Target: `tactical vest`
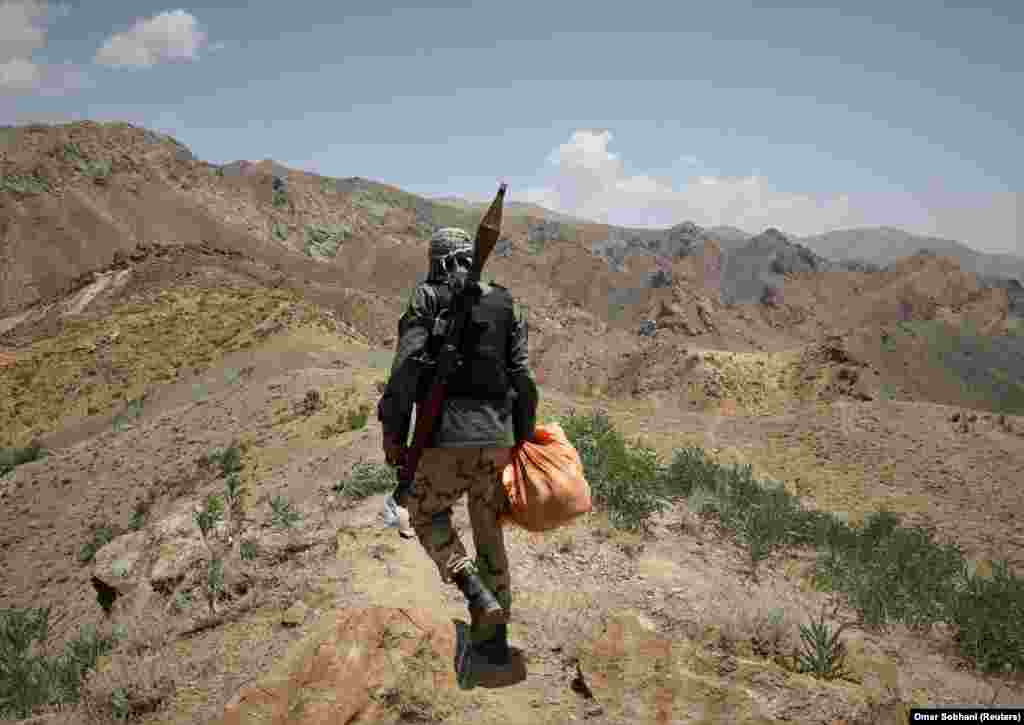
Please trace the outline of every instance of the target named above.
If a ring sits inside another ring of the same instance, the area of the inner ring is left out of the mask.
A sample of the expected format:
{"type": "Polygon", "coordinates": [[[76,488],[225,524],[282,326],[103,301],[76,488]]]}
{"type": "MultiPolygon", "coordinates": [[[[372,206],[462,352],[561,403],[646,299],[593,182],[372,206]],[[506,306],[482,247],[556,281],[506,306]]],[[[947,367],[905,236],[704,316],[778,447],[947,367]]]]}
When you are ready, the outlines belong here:
{"type": "MultiPolygon", "coordinates": [[[[486,291],[473,306],[469,323],[464,332],[459,364],[449,379],[447,393],[448,397],[463,397],[507,403],[510,389],[510,381],[507,369],[508,349],[508,335],[515,315],[513,298],[503,286],[483,285],[486,291]]],[[[436,292],[438,313],[428,342],[424,361],[432,374],[450,320],[452,291],[447,284],[431,284],[432,289],[436,292]]],[[[433,375],[421,375],[418,399],[425,400],[433,375]]]]}

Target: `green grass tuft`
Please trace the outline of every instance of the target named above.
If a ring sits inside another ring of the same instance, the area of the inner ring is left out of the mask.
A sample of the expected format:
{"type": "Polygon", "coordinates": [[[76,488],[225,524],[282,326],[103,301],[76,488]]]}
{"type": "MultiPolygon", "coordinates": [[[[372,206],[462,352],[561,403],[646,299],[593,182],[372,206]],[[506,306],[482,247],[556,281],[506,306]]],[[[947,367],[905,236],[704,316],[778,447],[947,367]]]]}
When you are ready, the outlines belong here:
{"type": "Polygon", "coordinates": [[[225,509],[224,503],[220,496],[216,494],[210,494],[204,503],[204,507],[198,511],[194,512],[193,516],[204,538],[223,520],[225,509]]]}
{"type": "Polygon", "coordinates": [[[17,466],[39,460],[46,457],[47,453],[38,442],[34,442],[26,447],[20,447],[0,448],[0,478],[14,470],[17,466]]]}
{"type": "Polygon", "coordinates": [[[200,459],[200,465],[204,466],[219,466],[220,470],[220,475],[227,476],[242,470],[241,455],[241,449],[237,444],[233,444],[226,448],[216,448],[210,453],[200,459]]]}
{"type": "Polygon", "coordinates": [[[215,601],[223,595],[226,591],[224,572],[224,564],[222,559],[215,557],[208,562],[205,585],[207,597],[212,601],[215,601]]]}
{"type": "Polygon", "coordinates": [[[331,258],[335,257],[340,246],[351,234],[351,228],[344,224],[337,225],[306,225],[305,230],[305,253],[312,257],[331,258]]]}
{"type": "Polygon", "coordinates": [[[398,483],[397,477],[393,468],[385,464],[364,462],[360,461],[355,464],[349,476],[337,483],[332,490],[340,496],[351,499],[360,500],[376,494],[393,492],[398,483]]]}
{"type": "Polygon", "coordinates": [[[949,601],[948,618],[957,626],[957,636],[960,653],[974,661],[983,672],[1024,672],[1024,579],[1011,573],[1006,560],[994,563],[992,578],[984,578],[968,572],[965,565],[961,571],[960,581],[949,601]]]}
{"type": "Polygon", "coordinates": [[[26,195],[32,195],[45,193],[50,190],[50,186],[46,180],[36,175],[28,175],[14,174],[0,176],[0,191],[15,193],[26,195]]]}
{"type": "Polygon", "coordinates": [[[579,453],[595,504],[606,509],[613,526],[628,530],[646,529],[650,516],[665,509],[669,503],[664,491],[663,470],[653,450],[639,445],[630,445],[614,428],[605,411],[600,410],[588,416],[579,415],[572,411],[559,419],[567,437],[579,453]]]}
{"type": "Polygon", "coordinates": [[[271,520],[273,525],[278,528],[283,529],[292,528],[303,516],[292,508],[292,503],[280,496],[276,496],[270,503],[272,514],[271,520]]]}
{"type": "Polygon", "coordinates": [[[272,227],[272,234],[273,238],[279,241],[285,241],[290,236],[290,232],[286,224],[275,222],[272,227]]]}
{"type": "Polygon", "coordinates": [[[257,542],[253,540],[242,540],[240,543],[240,556],[242,559],[247,561],[256,559],[259,554],[259,548],[257,542]]]}
{"type": "Polygon", "coordinates": [[[844,627],[840,626],[833,633],[825,622],[824,611],[819,621],[812,620],[810,625],[799,625],[802,649],[794,655],[797,672],[810,674],[821,679],[830,680],[839,679],[849,674],[845,667],[846,650],[845,645],[839,638],[844,627]]]}

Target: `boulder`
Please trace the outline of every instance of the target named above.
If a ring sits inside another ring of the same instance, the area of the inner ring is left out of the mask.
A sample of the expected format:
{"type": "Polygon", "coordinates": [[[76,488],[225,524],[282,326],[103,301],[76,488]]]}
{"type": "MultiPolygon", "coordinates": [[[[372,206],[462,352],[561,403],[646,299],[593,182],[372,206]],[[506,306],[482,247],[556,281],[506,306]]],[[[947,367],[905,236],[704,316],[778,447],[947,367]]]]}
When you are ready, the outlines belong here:
{"type": "MultiPolygon", "coordinates": [[[[155,549],[155,560],[149,574],[150,582],[156,588],[167,588],[183,578],[189,569],[207,556],[207,548],[202,538],[202,534],[194,518],[195,506],[187,502],[170,515],[156,523],[153,530],[155,549]]],[[[221,536],[227,524],[223,521],[210,532],[210,536],[221,536]]]]}
{"type": "Polygon", "coordinates": [[[341,609],[332,617],[325,617],[315,631],[297,643],[290,653],[259,681],[239,691],[226,705],[220,725],[239,725],[256,722],[273,722],[279,725],[301,725],[317,723],[346,723],[353,725],[394,721],[440,722],[452,714],[458,689],[454,668],[456,634],[451,621],[438,618],[427,610],[398,608],[341,609]]]}
{"type": "Polygon", "coordinates": [[[136,532],[116,537],[97,551],[94,560],[93,576],[108,587],[116,591],[119,596],[129,592],[145,579],[144,560],[148,536],[143,532],[136,532]]]}

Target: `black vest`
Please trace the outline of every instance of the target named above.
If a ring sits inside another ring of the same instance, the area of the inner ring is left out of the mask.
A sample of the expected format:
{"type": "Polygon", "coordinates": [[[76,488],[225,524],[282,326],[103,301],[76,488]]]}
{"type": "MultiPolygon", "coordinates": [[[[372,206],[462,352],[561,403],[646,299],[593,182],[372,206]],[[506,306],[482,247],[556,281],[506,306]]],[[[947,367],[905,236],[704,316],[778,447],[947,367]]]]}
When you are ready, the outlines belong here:
{"type": "MultiPolygon", "coordinates": [[[[508,338],[514,319],[514,300],[506,288],[491,283],[485,286],[486,292],[473,305],[470,320],[464,332],[459,365],[448,381],[447,396],[506,402],[509,394],[510,383],[507,367],[508,353],[508,338]]],[[[443,342],[445,325],[450,320],[452,292],[448,284],[433,284],[431,288],[436,292],[438,316],[434,319],[442,324],[436,324],[427,344],[427,374],[421,375],[418,399],[423,400],[427,395],[438,353],[443,342]]]]}

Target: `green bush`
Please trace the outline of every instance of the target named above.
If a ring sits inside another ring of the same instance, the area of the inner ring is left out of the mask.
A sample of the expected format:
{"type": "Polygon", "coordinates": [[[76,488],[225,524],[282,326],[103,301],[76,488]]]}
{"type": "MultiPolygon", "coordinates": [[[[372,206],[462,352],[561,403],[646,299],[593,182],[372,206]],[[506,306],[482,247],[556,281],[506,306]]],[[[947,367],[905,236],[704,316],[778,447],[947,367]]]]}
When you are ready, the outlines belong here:
{"type": "Polygon", "coordinates": [[[65,161],[74,162],[79,162],[85,160],[86,158],[79,145],[75,142],[64,143],[61,149],[61,155],[65,161]]]}
{"type": "Polygon", "coordinates": [[[343,223],[338,225],[306,225],[305,230],[305,252],[312,257],[332,258],[336,256],[338,248],[351,234],[351,228],[343,223]]]}
{"type": "Polygon", "coordinates": [[[387,203],[370,198],[364,197],[359,197],[354,200],[354,204],[366,211],[374,222],[381,223],[386,219],[388,214],[392,211],[393,207],[387,203]]]}
{"type": "Polygon", "coordinates": [[[84,174],[97,181],[101,181],[106,179],[112,174],[112,164],[110,160],[104,159],[98,160],[86,159],[81,161],[77,164],[77,168],[84,174]]]}
{"type": "Polygon", "coordinates": [[[279,222],[275,222],[272,227],[272,236],[279,241],[285,241],[288,237],[290,233],[287,225],[283,224],[279,222]]]}
{"type": "Polygon", "coordinates": [[[252,540],[242,540],[240,543],[240,555],[243,560],[253,560],[258,556],[259,550],[257,542],[252,540]]]}
{"type": "Polygon", "coordinates": [[[220,469],[220,475],[227,476],[242,470],[241,457],[241,449],[237,444],[233,444],[226,448],[216,448],[210,453],[200,459],[200,464],[204,466],[210,466],[217,465],[220,469]]]}
{"type": "Polygon", "coordinates": [[[398,484],[396,472],[391,466],[385,464],[364,462],[360,461],[355,464],[349,476],[339,482],[332,487],[333,491],[340,496],[352,499],[364,499],[375,494],[392,492],[398,484]]]}
{"type": "Polygon", "coordinates": [[[224,504],[220,496],[216,494],[210,494],[207,498],[204,506],[201,510],[194,512],[193,516],[204,538],[208,537],[209,532],[215,528],[223,519],[225,509],[224,504]]]}
{"type": "Polygon", "coordinates": [[[206,575],[206,592],[208,597],[211,601],[215,601],[224,594],[226,590],[225,586],[224,567],[222,559],[218,558],[213,558],[208,563],[206,575]]]}
{"type": "Polygon", "coordinates": [[[72,142],[63,144],[61,152],[63,159],[74,164],[79,171],[93,179],[99,181],[107,179],[112,172],[112,162],[108,160],[96,160],[88,158],[77,143],[72,142]]]}
{"type": "MultiPolygon", "coordinates": [[[[595,503],[607,509],[613,525],[634,529],[643,526],[651,514],[664,508],[670,501],[684,499],[692,511],[715,519],[747,549],[754,566],[780,546],[812,546],[819,551],[813,579],[819,588],[842,593],[866,626],[880,627],[898,622],[919,630],[941,621],[956,627],[960,652],[986,671],[1024,670],[1024,579],[1010,572],[1007,562],[999,563],[991,580],[969,574],[959,546],[935,542],[930,532],[920,527],[901,527],[898,515],[884,510],[868,515],[863,526],[851,527],[839,514],[801,509],[798,499],[777,482],[758,482],[749,466],[723,466],[711,461],[701,449],[693,447],[677,450],[670,464],[662,468],[651,450],[625,442],[603,410],[586,417],[573,412],[559,419],[571,443],[579,452],[595,503]]],[[[842,676],[842,652],[837,633],[831,633],[822,621],[800,629],[805,651],[797,657],[797,668],[824,677],[842,676]]]]}
{"type": "Polygon", "coordinates": [[[34,442],[27,447],[18,447],[0,448],[0,477],[4,476],[18,466],[23,464],[32,462],[44,458],[47,454],[39,442],[34,442]]]}
{"type": "Polygon", "coordinates": [[[962,570],[963,561],[959,548],[954,545],[941,545],[932,541],[931,534],[920,527],[900,528],[898,517],[889,512],[881,511],[868,517],[864,527],[850,535],[835,537],[816,564],[816,579],[830,588],[844,591],[861,614],[867,626],[877,627],[896,621],[921,629],[948,617],[947,605],[952,595],[956,579],[962,570]]]}
{"type": "Polygon", "coordinates": [[[301,514],[292,508],[292,503],[280,496],[276,496],[270,503],[272,511],[272,523],[275,527],[283,529],[287,528],[291,528],[302,518],[301,514]]]}
{"type": "Polygon", "coordinates": [[[665,509],[668,503],[663,480],[664,472],[653,450],[640,445],[631,445],[616,431],[605,411],[599,410],[588,416],[579,415],[572,411],[559,419],[567,437],[579,453],[594,503],[605,509],[613,526],[629,530],[646,529],[650,516],[665,509]]]}
{"type": "Polygon", "coordinates": [[[240,477],[237,472],[233,472],[227,475],[225,483],[225,493],[229,510],[236,510],[241,500],[241,495],[245,489],[242,484],[240,477]]]}
{"type": "Polygon", "coordinates": [[[130,718],[132,711],[132,705],[129,691],[123,687],[117,687],[111,693],[110,706],[113,717],[119,721],[125,721],[130,718]]]}
{"type": "Polygon", "coordinates": [[[181,613],[186,612],[191,606],[193,602],[193,598],[191,592],[185,590],[176,592],[173,598],[173,607],[176,612],[181,613]]]}
{"type": "Polygon", "coordinates": [[[50,186],[46,180],[36,175],[25,175],[16,174],[0,176],[0,191],[4,191],[27,195],[41,194],[50,190],[50,186]]]}
{"type": "Polygon", "coordinates": [[[220,459],[221,472],[224,477],[242,470],[241,459],[241,448],[237,445],[230,445],[223,453],[220,459]]]}
{"type": "Polygon", "coordinates": [[[39,609],[0,609],[0,718],[29,718],[37,707],[74,704],[80,699],[82,682],[86,673],[94,667],[98,658],[112,650],[116,642],[114,636],[101,636],[93,626],[81,627],[77,638],[68,642],[62,654],[54,657],[47,657],[38,653],[48,639],[50,607],[39,609]]]}
{"type": "Polygon", "coordinates": [[[1011,573],[1006,560],[994,564],[991,580],[968,573],[965,565],[961,572],[961,581],[949,603],[949,619],[956,625],[958,644],[961,653],[975,662],[981,670],[987,672],[1012,671],[1024,671],[1024,579],[1011,573]]]}

